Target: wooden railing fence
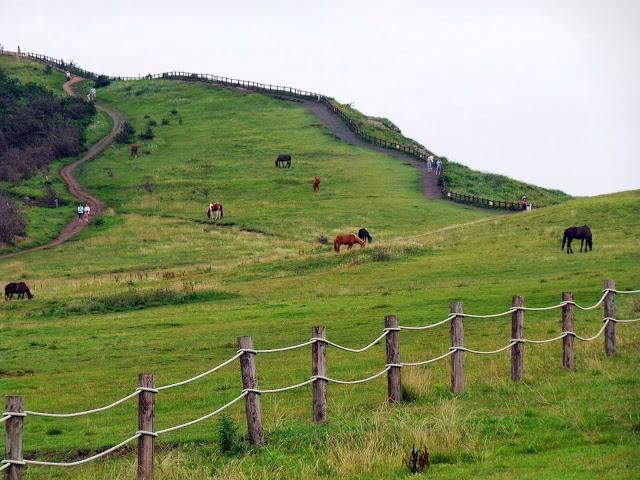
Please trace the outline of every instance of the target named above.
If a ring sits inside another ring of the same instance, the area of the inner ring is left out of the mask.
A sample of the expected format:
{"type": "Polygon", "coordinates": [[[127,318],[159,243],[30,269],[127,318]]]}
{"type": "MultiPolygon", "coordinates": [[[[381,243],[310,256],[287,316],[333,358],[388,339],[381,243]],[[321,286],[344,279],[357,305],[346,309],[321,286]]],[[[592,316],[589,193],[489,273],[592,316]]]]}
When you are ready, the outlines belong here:
{"type": "Polygon", "coordinates": [[[69,467],[83,464],[104,456],[137,439],[138,443],[138,479],[151,480],[153,476],[155,441],[157,437],[211,418],[240,400],[244,399],[249,442],[258,446],[265,441],[260,400],[261,395],[285,392],[312,384],[312,407],[311,416],[314,422],[321,423],[328,421],[327,388],[328,383],[351,385],[367,382],[387,374],[388,401],[393,404],[402,401],[401,368],[430,364],[451,356],[451,391],[457,395],[464,391],[464,366],[465,354],[492,355],[511,349],[511,380],[520,381],[524,371],[525,345],[550,343],[562,339],[562,366],[569,371],[575,369],[574,339],[588,342],[594,340],[604,333],[605,354],[610,357],[616,353],[616,323],[637,323],[640,319],[617,320],[615,306],[616,294],[637,294],[640,290],[616,290],[614,281],[606,280],[601,298],[594,305],[586,307],[575,303],[572,292],[562,292],[562,303],[546,307],[525,307],[523,297],[514,296],[509,310],[495,314],[479,315],[465,313],[463,302],[457,301],[451,304],[451,314],[442,321],[422,326],[401,326],[396,316],[386,316],[383,333],[363,348],[357,349],[345,347],[327,339],[325,326],[312,326],[310,340],[296,345],[270,349],[254,349],[252,337],[238,337],[238,352],[217,366],[191,378],[170,385],[156,386],[154,374],[140,374],[137,389],[132,393],[106,406],[76,413],[48,413],[25,410],[22,396],[7,396],[0,423],[5,422],[5,454],[0,466],[0,471],[5,470],[5,480],[21,480],[24,466],[46,466],[69,467]],[[73,462],[49,462],[25,458],[23,447],[23,430],[25,417],[33,416],[63,418],[95,414],[112,408],[138,396],[138,420],[136,434],[101,453],[73,462]],[[182,424],[160,430],[155,429],[156,394],[172,388],[182,386],[211,374],[239,359],[243,390],[240,395],[211,413],[182,424]],[[300,383],[279,388],[259,389],[256,355],[287,351],[311,346],[311,377],[300,383]],[[369,377],[357,380],[337,380],[328,376],[326,348],[333,347],[353,353],[360,353],[380,343],[384,338],[386,342],[385,369],[369,377]],[[451,348],[440,356],[417,362],[402,362],[400,351],[400,332],[432,329],[450,322],[451,348]],[[479,351],[464,346],[464,318],[492,318],[511,315],[511,341],[505,346],[492,351],[479,351]],[[526,339],[524,332],[526,311],[546,311],[562,309],[562,330],[559,336],[543,340],[526,339]],[[603,304],[603,325],[596,334],[590,337],[582,337],[574,332],[574,309],[593,310],[603,304]]]}

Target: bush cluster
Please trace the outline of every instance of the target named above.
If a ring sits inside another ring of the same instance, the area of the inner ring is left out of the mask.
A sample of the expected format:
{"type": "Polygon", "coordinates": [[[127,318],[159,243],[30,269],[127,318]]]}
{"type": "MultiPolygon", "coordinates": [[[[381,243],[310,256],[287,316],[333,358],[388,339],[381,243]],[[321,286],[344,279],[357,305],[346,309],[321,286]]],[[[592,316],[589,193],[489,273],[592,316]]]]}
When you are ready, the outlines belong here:
{"type": "Polygon", "coordinates": [[[100,88],[108,86],[111,82],[110,78],[106,75],[100,74],[94,82],[95,89],[96,88],[100,88]]]}
{"type": "Polygon", "coordinates": [[[58,97],[43,87],[31,83],[23,84],[14,79],[8,77],[0,70],[0,181],[18,182],[60,158],[77,155],[84,148],[84,130],[95,113],[95,106],[78,98],[70,97],[58,97]]]}
{"type": "Polygon", "coordinates": [[[116,143],[122,143],[124,144],[133,142],[133,137],[135,134],[135,130],[133,126],[127,121],[125,121],[122,126],[115,138],[116,143]]]}
{"type": "Polygon", "coordinates": [[[26,231],[26,224],[15,202],[11,197],[0,191],[0,241],[9,244],[13,244],[17,236],[25,235],[26,231]]]}

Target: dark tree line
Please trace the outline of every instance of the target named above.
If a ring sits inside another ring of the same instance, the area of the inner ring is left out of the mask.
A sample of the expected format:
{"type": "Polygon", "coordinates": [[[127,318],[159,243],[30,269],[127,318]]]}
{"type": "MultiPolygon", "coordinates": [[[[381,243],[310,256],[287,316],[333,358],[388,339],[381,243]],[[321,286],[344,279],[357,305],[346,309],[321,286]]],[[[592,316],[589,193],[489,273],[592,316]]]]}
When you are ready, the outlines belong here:
{"type": "Polygon", "coordinates": [[[76,155],[82,151],[84,144],[84,130],[95,113],[95,106],[78,98],[70,97],[63,98],[55,95],[45,88],[31,83],[23,84],[14,79],[7,77],[0,69],[0,180],[16,183],[48,165],[59,158],[76,155]]]}

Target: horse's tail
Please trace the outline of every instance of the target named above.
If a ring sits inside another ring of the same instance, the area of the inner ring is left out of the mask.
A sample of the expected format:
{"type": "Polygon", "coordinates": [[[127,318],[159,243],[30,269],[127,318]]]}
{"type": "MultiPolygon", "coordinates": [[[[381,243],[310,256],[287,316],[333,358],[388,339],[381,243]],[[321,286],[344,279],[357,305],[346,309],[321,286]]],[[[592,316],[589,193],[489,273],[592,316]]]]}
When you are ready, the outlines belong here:
{"type": "Polygon", "coordinates": [[[564,250],[566,239],[567,241],[567,234],[565,230],[563,237],[562,245],[561,250],[562,251],[564,250]]]}

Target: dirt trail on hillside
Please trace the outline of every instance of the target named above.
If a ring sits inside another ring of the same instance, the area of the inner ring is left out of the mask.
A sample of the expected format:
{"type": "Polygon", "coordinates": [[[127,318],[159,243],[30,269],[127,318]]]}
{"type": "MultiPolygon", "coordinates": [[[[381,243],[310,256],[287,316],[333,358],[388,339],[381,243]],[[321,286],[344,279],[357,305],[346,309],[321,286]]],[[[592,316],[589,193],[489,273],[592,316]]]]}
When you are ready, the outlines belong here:
{"type": "MultiPolygon", "coordinates": [[[[105,150],[114,140],[124,121],[123,117],[119,112],[101,104],[96,104],[97,109],[105,112],[111,117],[113,124],[111,131],[88,150],[82,158],[62,168],[60,174],[67,186],[69,192],[83,203],[89,204],[92,217],[100,214],[106,206],[104,202],[88,193],[73,176],[74,170],[80,165],[94,158],[105,150]]],[[[20,251],[0,256],[0,260],[35,251],[51,248],[61,244],[77,234],[85,228],[89,223],[79,222],[75,215],[73,220],[63,228],[57,237],[46,244],[20,251]]],[[[72,85],[83,80],[83,77],[74,77],[63,85],[64,91],[71,96],[75,96],[72,85]]],[[[73,205],[61,208],[72,208],[75,214],[77,205],[73,205]]]]}
{"type": "Polygon", "coordinates": [[[405,153],[380,147],[372,144],[361,138],[351,131],[342,119],[335,114],[323,103],[308,100],[303,102],[306,107],[324,123],[335,136],[354,145],[359,146],[382,153],[403,161],[419,169],[423,172],[421,184],[422,193],[429,198],[441,199],[441,189],[437,184],[437,177],[433,171],[429,172],[425,162],[420,161],[414,157],[405,153]]]}

